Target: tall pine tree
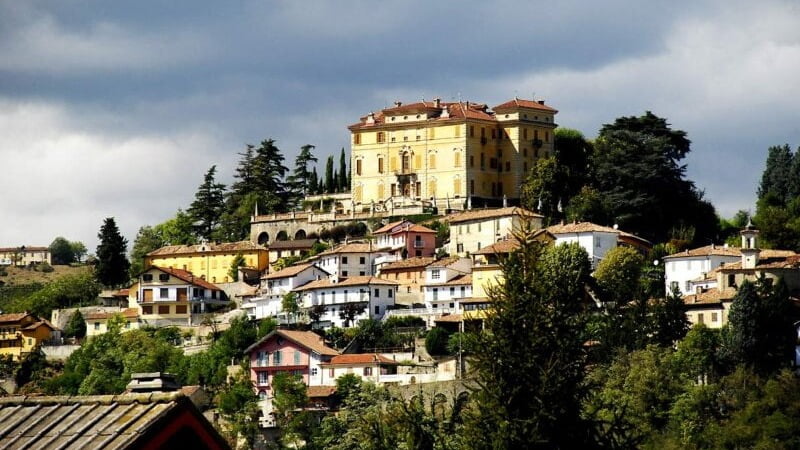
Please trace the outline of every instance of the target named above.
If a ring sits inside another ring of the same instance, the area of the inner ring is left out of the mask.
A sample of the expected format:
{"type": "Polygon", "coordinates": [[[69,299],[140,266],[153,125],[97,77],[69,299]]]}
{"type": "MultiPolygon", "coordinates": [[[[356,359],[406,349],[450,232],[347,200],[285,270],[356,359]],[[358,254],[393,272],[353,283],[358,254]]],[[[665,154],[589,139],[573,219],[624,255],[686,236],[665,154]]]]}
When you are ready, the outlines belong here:
{"type": "Polygon", "coordinates": [[[120,233],[113,217],[105,219],[98,234],[100,242],[96,250],[97,264],[95,270],[95,275],[98,281],[102,284],[110,287],[121,286],[129,281],[129,276],[128,272],[130,264],[126,256],[127,241],[120,233]]]}
{"type": "Polygon", "coordinates": [[[313,155],[312,151],[316,146],[308,144],[303,146],[295,161],[295,167],[292,175],[287,180],[288,187],[292,193],[293,200],[292,204],[295,206],[302,197],[314,191],[316,187],[311,184],[313,174],[315,186],[316,182],[316,173],[309,170],[309,165],[317,162],[317,158],[313,155]]]}
{"type": "Polygon", "coordinates": [[[583,448],[587,428],[581,417],[581,403],[584,395],[583,380],[586,372],[584,344],[585,340],[584,290],[591,271],[587,254],[577,243],[546,248],[539,242],[521,238],[519,250],[513,253],[501,264],[503,276],[489,293],[490,303],[485,322],[487,332],[480,335],[478,349],[472,360],[479,388],[475,393],[476,409],[468,424],[467,434],[473,448],[583,448]]]}
{"type": "Polygon", "coordinates": [[[214,165],[205,174],[203,183],[199,187],[194,200],[187,211],[196,224],[197,234],[201,237],[207,240],[212,239],[212,234],[218,225],[225,207],[225,185],[215,181],[216,165],[214,165]]]}
{"type": "Polygon", "coordinates": [[[317,172],[315,167],[314,167],[309,178],[308,191],[309,195],[319,194],[319,181],[317,172]]]}

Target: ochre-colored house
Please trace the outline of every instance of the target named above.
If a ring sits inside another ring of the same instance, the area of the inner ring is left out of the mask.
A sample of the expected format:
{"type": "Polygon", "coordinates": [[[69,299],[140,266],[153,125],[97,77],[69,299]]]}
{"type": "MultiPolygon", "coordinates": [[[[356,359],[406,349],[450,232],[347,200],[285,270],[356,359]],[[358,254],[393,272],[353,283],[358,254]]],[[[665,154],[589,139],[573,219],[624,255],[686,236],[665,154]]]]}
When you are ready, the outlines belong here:
{"type": "Polygon", "coordinates": [[[154,266],[179,269],[189,272],[212,283],[222,283],[231,282],[230,269],[232,263],[237,254],[241,254],[244,258],[246,268],[256,270],[260,273],[268,268],[268,252],[267,248],[249,241],[242,241],[229,243],[203,243],[195,245],[179,245],[162,247],[149,253],[145,256],[144,267],[154,266]]]}
{"type": "Polygon", "coordinates": [[[33,315],[28,313],[17,313],[0,315],[0,355],[11,355],[16,362],[20,360],[43,342],[51,338],[51,333],[57,329],[48,320],[40,319],[33,315]]]}

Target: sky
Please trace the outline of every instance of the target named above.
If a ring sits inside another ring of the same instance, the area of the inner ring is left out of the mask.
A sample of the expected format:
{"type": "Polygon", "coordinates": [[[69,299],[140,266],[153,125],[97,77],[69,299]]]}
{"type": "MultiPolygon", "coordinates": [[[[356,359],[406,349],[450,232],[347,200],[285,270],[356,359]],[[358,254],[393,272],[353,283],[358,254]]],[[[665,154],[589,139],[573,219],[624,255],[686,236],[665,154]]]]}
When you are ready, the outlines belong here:
{"type": "Polygon", "coordinates": [[[277,1],[44,1],[0,1],[0,246],[47,245],[57,236],[84,242],[93,253],[103,218],[113,217],[130,243],[140,226],[160,223],[189,206],[207,168],[217,165],[219,180],[229,184],[241,150],[272,137],[291,165],[301,145],[314,144],[320,161],[349,145],[347,125],[398,100],[409,103],[423,99],[464,100],[497,105],[514,97],[543,99],[558,110],[557,123],[594,137],[601,126],[621,116],[640,115],[649,109],[689,135],[693,148],[686,160],[688,175],[725,218],[741,209],[754,210],[755,194],[769,146],[787,143],[795,150],[800,144],[800,3],[792,1],[717,1],[673,2],[609,1],[461,1],[457,2],[277,1]]]}

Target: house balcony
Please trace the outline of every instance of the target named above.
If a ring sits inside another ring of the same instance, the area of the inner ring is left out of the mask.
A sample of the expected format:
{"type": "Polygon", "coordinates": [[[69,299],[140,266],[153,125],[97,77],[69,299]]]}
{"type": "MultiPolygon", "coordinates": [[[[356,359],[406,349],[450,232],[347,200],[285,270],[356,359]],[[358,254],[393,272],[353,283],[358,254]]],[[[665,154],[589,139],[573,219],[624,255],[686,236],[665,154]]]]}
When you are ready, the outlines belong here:
{"type": "Polygon", "coordinates": [[[415,249],[424,248],[424,241],[414,241],[414,247],[415,249]]]}
{"type": "Polygon", "coordinates": [[[276,364],[274,361],[260,360],[256,360],[251,367],[254,369],[258,369],[267,370],[271,371],[272,369],[289,370],[308,370],[308,364],[293,363],[295,362],[293,360],[291,364],[284,362],[280,362],[276,364]]]}

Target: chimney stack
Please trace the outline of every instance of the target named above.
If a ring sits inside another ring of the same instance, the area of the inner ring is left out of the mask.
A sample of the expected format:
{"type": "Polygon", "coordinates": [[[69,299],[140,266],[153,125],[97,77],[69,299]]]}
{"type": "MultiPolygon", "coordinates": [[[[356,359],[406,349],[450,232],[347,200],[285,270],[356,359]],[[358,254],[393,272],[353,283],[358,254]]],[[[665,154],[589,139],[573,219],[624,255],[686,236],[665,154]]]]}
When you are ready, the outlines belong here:
{"type": "Polygon", "coordinates": [[[151,373],[135,373],[131,374],[131,380],[127,387],[128,391],[132,393],[174,392],[181,389],[181,385],[175,380],[175,375],[162,372],[153,372],[151,373]]]}

